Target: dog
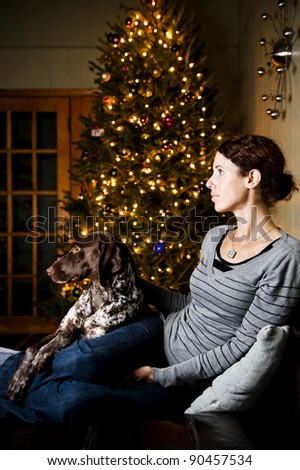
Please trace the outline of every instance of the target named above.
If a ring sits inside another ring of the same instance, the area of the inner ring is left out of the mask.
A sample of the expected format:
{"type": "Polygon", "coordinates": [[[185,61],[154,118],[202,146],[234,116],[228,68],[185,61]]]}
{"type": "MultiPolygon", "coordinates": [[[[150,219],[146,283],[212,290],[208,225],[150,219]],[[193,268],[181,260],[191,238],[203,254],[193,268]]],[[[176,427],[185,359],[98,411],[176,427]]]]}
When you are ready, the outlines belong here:
{"type": "Polygon", "coordinates": [[[142,309],[143,295],[137,284],[137,277],[132,257],[129,250],[125,244],[106,232],[93,232],[87,236],[78,238],[72,245],[70,251],[54,262],[46,271],[54,283],[63,284],[72,281],[80,281],[86,278],[90,279],[91,283],[67,313],[54,333],[47,336],[40,342],[30,347],[25,351],[23,359],[8,386],[8,396],[11,401],[21,401],[33,377],[39,374],[47,365],[56,352],[66,347],[78,338],[92,338],[101,336],[136,317],[142,309]]]}

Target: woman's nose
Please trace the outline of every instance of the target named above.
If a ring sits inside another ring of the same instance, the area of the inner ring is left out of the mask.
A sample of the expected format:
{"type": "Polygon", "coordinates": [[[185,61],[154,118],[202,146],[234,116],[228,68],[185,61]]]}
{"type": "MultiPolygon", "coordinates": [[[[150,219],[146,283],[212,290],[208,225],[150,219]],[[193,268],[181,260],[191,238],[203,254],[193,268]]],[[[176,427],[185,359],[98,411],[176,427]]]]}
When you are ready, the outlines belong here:
{"type": "Polygon", "coordinates": [[[212,178],[211,176],[206,183],[207,188],[211,189],[213,185],[212,178]]]}

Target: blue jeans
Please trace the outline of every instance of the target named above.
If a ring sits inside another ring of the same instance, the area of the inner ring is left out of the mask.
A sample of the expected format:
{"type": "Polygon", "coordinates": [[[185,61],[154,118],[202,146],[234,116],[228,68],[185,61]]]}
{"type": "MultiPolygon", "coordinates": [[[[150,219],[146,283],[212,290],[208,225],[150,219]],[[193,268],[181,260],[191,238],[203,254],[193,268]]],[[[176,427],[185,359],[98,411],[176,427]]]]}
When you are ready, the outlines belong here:
{"type": "Polygon", "coordinates": [[[172,418],[182,413],[200,392],[192,387],[186,386],[164,388],[158,384],[136,383],[123,382],[126,374],[137,367],[145,365],[167,366],[163,350],[163,325],[159,315],[152,314],[135,322],[119,328],[99,338],[78,340],[55,355],[50,368],[33,379],[22,405],[13,404],[6,397],[8,383],[21,361],[22,353],[11,355],[0,368],[0,419],[6,419],[12,416],[27,422],[34,423],[48,421],[69,424],[85,423],[90,424],[111,419],[112,415],[133,420],[141,420],[149,418],[172,418]]]}
{"type": "Polygon", "coordinates": [[[7,358],[13,354],[15,354],[19,351],[12,350],[8,348],[6,348],[0,347],[0,366],[5,362],[7,358]]]}

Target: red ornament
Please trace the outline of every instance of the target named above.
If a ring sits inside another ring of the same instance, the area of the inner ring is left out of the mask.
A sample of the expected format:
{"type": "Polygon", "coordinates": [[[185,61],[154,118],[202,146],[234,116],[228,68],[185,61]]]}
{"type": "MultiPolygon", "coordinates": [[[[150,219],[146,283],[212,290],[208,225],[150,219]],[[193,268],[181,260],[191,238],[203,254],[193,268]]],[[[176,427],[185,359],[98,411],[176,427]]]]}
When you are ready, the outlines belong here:
{"type": "Polygon", "coordinates": [[[109,106],[114,104],[115,102],[115,98],[111,96],[107,95],[103,97],[102,101],[105,106],[109,106]]]}
{"type": "Polygon", "coordinates": [[[170,114],[166,114],[162,119],[165,124],[169,127],[171,127],[173,125],[174,121],[174,117],[170,114]]]}

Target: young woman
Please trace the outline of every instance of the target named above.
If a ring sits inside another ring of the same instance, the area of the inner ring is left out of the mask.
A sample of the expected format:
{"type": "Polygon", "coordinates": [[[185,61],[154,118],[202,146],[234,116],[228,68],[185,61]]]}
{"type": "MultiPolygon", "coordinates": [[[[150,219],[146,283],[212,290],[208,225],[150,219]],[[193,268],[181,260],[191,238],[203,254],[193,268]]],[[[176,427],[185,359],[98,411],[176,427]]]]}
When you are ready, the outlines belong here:
{"type": "Polygon", "coordinates": [[[71,423],[100,421],[114,414],[142,420],[146,418],[173,418],[181,414],[211,381],[246,354],[255,341],[259,330],[267,324],[281,325],[288,324],[300,298],[300,242],[276,226],[270,211],[278,201],[290,198],[296,186],[292,175],[285,171],[285,159],[279,147],[270,139],[260,136],[240,136],[228,140],[219,147],[215,156],[212,175],[207,183],[217,212],[233,212],[237,225],[216,227],[207,233],[201,248],[201,259],[190,280],[190,293],[186,295],[177,294],[145,281],[140,281],[147,301],[157,308],[160,314],[152,314],[101,337],[90,340],[81,339],[55,355],[50,371],[42,373],[34,379],[22,405],[11,403],[6,397],[7,385],[22,357],[21,353],[10,355],[0,369],[0,417],[4,418],[13,415],[30,422],[49,421],[71,423]]]}

